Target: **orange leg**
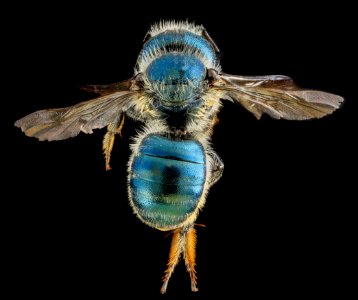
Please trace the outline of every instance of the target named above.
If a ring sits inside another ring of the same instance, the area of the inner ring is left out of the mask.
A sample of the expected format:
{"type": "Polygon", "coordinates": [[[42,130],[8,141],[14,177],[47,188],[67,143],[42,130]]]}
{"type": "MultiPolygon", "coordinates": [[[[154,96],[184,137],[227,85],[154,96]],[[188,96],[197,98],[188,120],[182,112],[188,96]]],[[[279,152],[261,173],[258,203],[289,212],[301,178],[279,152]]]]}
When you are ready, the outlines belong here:
{"type": "Polygon", "coordinates": [[[107,132],[104,137],[103,142],[103,152],[105,156],[105,161],[106,171],[111,170],[110,161],[111,153],[112,151],[115,138],[115,134],[119,134],[121,137],[121,131],[123,127],[124,123],[124,115],[120,115],[115,122],[111,123],[107,126],[107,132]]]}
{"type": "Polygon", "coordinates": [[[199,290],[196,285],[197,281],[195,266],[195,262],[196,254],[195,250],[196,242],[196,230],[192,227],[188,229],[186,228],[181,228],[174,230],[173,235],[171,246],[169,254],[169,259],[167,264],[167,268],[163,277],[163,284],[161,290],[162,295],[166,292],[169,280],[175,268],[178,263],[181,256],[183,254],[186,266],[191,278],[191,290],[195,292],[199,290]]]}
{"type": "Polygon", "coordinates": [[[191,228],[190,228],[186,234],[185,239],[184,260],[191,279],[191,290],[194,292],[198,291],[198,289],[196,285],[197,283],[197,278],[195,269],[196,261],[196,231],[193,227],[191,228]]]}
{"type": "Polygon", "coordinates": [[[167,264],[167,268],[163,277],[163,284],[161,290],[162,295],[166,292],[168,283],[171,276],[180,258],[180,256],[183,250],[184,242],[183,234],[181,233],[181,229],[175,229],[173,233],[173,237],[172,239],[171,246],[169,254],[169,259],[167,264]]]}

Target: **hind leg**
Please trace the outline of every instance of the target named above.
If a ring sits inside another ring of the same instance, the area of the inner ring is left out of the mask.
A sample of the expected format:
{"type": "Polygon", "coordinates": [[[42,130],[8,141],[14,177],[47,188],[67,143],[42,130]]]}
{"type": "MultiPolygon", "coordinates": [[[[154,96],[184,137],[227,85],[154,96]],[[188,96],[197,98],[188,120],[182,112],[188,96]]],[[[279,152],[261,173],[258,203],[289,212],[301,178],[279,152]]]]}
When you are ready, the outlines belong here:
{"type": "Polygon", "coordinates": [[[169,259],[167,264],[167,268],[163,277],[163,284],[161,290],[162,295],[166,292],[168,283],[171,276],[178,262],[183,251],[185,241],[184,236],[181,229],[176,229],[175,231],[174,229],[169,255],[169,259]]]}
{"type": "Polygon", "coordinates": [[[197,284],[197,278],[195,269],[196,261],[196,231],[192,226],[187,232],[185,236],[185,240],[184,257],[185,263],[190,276],[191,282],[191,290],[194,292],[198,291],[197,284]]]}
{"type": "Polygon", "coordinates": [[[181,228],[174,230],[173,235],[167,266],[163,280],[163,284],[161,290],[162,295],[166,292],[169,280],[175,268],[178,263],[182,254],[184,257],[185,262],[191,281],[191,290],[195,292],[199,290],[196,285],[197,280],[195,268],[196,262],[196,231],[192,226],[188,228],[181,228]]]}

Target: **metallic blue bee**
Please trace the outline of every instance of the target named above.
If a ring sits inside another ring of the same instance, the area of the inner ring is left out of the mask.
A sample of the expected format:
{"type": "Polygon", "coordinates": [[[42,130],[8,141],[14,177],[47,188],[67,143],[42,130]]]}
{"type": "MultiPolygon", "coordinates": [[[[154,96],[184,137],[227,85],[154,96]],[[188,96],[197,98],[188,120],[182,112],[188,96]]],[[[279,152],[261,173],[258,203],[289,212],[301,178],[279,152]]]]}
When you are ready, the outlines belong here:
{"type": "Polygon", "coordinates": [[[104,86],[87,86],[85,90],[99,94],[98,98],[65,108],[41,110],[33,113],[17,121],[15,125],[21,128],[27,136],[35,137],[42,141],[61,140],[76,136],[81,132],[92,133],[93,129],[108,127],[103,142],[103,147],[106,163],[106,170],[110,169],[110,157],[115,136],[121,132],[125,116],[144,122],[144,129],[140,132],[131,146],[132,152],[128,166],[128,188],[130,205],[140,220],[151,227],[164,231],[174,231],[167,268],[163,280],[161,292],[166,293],[168,282],[182,254],[191,279],[191,290],[197,291],[197,281],[195,269],[195,255],[196,235],[194,224],[200,210],[204,206],[208,190],[222,175],[224,165],[219,157],[210,146],[210,140],[222,99],[231,101],[242,105],[258,119],[265,113],[276,119],[300,120],[323,117],[337,109],[343,101],[342,97],[325,92],[299,89],[289,77],[278,75],[253,77],[229,75],[222,72],[218,59],[219,50],[203,27],[184,22],[170,21],[152,26],[146,37],[135,67],[135,75],[130,79],[122,82],[104,86]]]}

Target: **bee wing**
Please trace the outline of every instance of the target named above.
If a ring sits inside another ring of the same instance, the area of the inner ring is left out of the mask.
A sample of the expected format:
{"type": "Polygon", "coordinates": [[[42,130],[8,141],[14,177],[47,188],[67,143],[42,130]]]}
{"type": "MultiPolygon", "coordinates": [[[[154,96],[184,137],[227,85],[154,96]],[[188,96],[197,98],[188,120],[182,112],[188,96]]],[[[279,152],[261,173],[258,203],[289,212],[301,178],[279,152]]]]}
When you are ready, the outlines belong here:
{"type": "Polygon", "coordinates": [[[90,85],[82,86],[81,89],[87,92],[93,93],[101,95],[106,95],[121,91],[128,91],[132,84],[132,82],[133,78],[128,80],[119,82],[111,84],[105,85],[90,85]]]}
{"type": "Polygon", "coordinates": [[[212,88],[222,92],[222,98],[238,103],[254,114],[257,119],[260,119],[263,113],[265,113],[276,119],[301,120],[316,118],[320,118],[335,111],[340,105],[344,99],[340,96],[320,91],[302,89],[296,86],[290,77],[279,75],[275,75],[252,77],[238,76],[226,74],[218,74],[212,88]]]}
{"type": "Polygon", "coordinates": [[[27,136],[35,137],[42,141],[46,140],[50,141],[55,140],[61,140],[77,136],[81,131],[85,133],[92,133],[92,129],[103,128],[116,119],[119,114],[126,111],[131,105],[132,101],[137,94],[137,91],[118,91],[117,92],[91,100],[82,102],[72,106],[64,108],[40,110],[30,114],[15,122],[15,126],[20,127],[27,136]]]}

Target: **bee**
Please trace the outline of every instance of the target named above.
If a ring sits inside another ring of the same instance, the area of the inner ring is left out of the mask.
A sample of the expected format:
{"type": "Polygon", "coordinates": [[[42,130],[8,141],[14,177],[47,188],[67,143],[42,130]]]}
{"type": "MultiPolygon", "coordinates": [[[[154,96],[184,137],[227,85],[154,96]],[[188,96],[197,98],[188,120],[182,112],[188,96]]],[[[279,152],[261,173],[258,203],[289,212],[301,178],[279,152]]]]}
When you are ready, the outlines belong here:
{"type": "Polygon", "coordinates": [[[115,137],[120,134],[124,124],[125,116],[142,122],[144,125],[131,146],[132,153],[128,164],[128,188],[129,202],[136,216],[145,224],[162,231],[172,231],[173,234],[167,267],[164,274],[161,293],[165,293],[170,278],[182,255],[191,280],[191,291],[197,291],[196,260],[196,232],[194,225],[200,211],[204,206],[209,189],[221,177],[224,167],[223,162],[210,145],[210,140],[222,102],[227,100],[242,105],[258,119],[265,113],[276,119],[303,120],[323,117],[335,111],[343,101],[342,97],[330,93],[298,88],[290,77],[280,75],[256,76],[252,77],[226,74],[221,69],[218,56],[220,50],[204,28],[188,22],[167,21],[153,25],[147,34],[137,60],[133,77],[124,81],[107,85],[90,85],[83,89],[98,95],[95,99],[79,103],[71,107],[40,110],[23,117],[15,123],[27,136],[49,141],[68,139],[76,136],[81,132],[89,134],[95,129],[107,127],[103,142],[106,170],[111,170],[110,159],[115,137]]]}

